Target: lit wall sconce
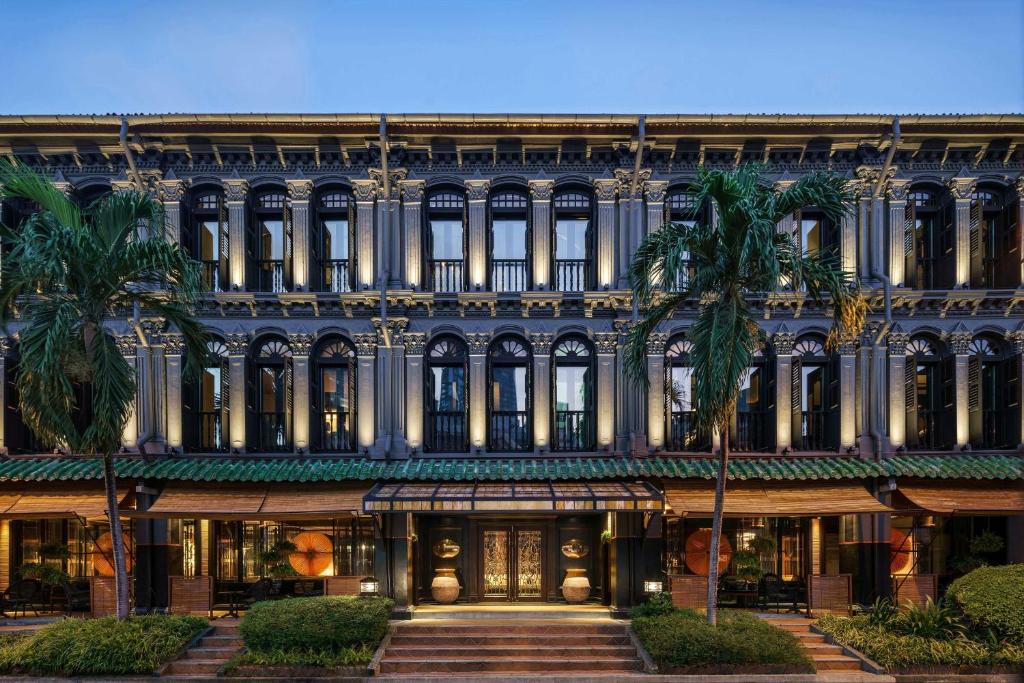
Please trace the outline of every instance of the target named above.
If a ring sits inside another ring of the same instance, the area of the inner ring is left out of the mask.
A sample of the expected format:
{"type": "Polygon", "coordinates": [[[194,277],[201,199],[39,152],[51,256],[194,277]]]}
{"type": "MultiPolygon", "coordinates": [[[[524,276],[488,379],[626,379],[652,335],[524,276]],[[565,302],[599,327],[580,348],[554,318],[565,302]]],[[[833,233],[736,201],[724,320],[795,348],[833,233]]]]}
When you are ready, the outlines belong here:
{"type": "Polygon", "coordinates": [[[360,580],[360,596],[373,596],[379,594],[379,581],[374,577],[368,576],[360,580]]]}
{"type": "Polygon", "coordinates": [[[662,592],[663,588],[663,582],[659,579],[657,580],[645,580],[643,583],[643,592],[646,594],[653,594],[662,592]]]}

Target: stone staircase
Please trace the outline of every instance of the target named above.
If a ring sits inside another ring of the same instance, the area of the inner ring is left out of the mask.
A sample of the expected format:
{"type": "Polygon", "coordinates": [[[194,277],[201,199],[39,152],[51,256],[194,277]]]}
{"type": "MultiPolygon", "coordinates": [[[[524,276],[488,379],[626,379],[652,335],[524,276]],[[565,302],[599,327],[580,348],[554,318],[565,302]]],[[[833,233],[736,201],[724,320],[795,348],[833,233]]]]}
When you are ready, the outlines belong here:
{"type": "Polygon", "coordinates": [[[239,619],[218,619],[211,622],[213,631],[200,639],[195,646],[189,649],[178,659],[170,663],[162,673],[162,677],[171,677],[176,679],[199,678],[211,678],[237,653],[241,650],[243,643],[238,631],[239,619]]]}
{"type": "Polygon", "coordinates": [[[511,677],[567,675],[578,677],[605,675],[642,674],[643,665],[623,623],[607,619],[557,619],[535,620],[502,619],[450,620],[407,621],[396,627],[380,662],[380,675],[427,676],[507,676],[511,677]]]}
{"type": "Polygon", "coordinates": [[[862,670],[860,660],[845,654],[841,646],[827,643],[824,635],[812,632],[810,628],[814,621],[800,616],[778,616],[761,614],[761,617],[773,625],[789,632],[798,638],[805,651],[812,660],[819,675],[836,672],[858,672],[862,670]]]}

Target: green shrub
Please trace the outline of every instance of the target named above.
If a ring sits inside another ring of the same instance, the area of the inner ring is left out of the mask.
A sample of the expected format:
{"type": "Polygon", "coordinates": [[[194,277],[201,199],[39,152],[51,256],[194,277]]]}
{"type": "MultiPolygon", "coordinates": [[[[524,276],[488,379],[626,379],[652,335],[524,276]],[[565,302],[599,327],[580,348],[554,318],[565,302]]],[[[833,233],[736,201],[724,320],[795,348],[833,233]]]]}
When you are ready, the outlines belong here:
{"type": "Polygon", "coordinates": [[[198,617],[149,615],[134,617],[119,622],[114,616],[88,620],[66,619],[44,627],[34,634],[0,643],[0,672],[46,676],[108,675],[148,674],[173,657],[196,635],[209,624],[206,620],[198,617]]]}
{"type": "Polygon", "coordinates": [[[960,615],[957,610],[946,604],[941,599],[937,604],[929,596],[924,604],[909,604],[905,612],[889,621],[889,628],[907,635],[913,635],[928,638],[956,638],[967,635],[967,629],[960,619],[960,615]]]}
{"type": "Polygon", "coordinates": [[[236,655],[225,668],[229,672],[241,666],[311,666],[331,668],[336,667],[365,665],[371,661],[376,648],[368,645],[358,645],[353,647],[346,647],[333,650],[311,651],[289,650],[276,650],[268,652],[257,652],[249,651],[236,655]]]}
{"type": "Polygon", "coordinates": [[[375,647],[386,634],[388,621],[393,603],[385,598],[353,597],[310,597],[255,603],[241,620],[240,632],[247,647],[254,652],[270,653],[275,651],[334,652],[344,648],[363,644],[375,647]]]}
{"type": "Polygon", "coordinates": [[[954,581],[947,590],[946,598],[959,608],[973,624],[979,627],[992,629],[1016,645],[1024,645],[1024,564],[994,567],[981,567],[954,581]]]}
{"type": "Polygon", "coordinates": [[[632,623],[633,629],[644,646],[660,667],[667,669],[691,669],[731,667],[778,667],[780,671],[813,671],[813,667],[795,636],[752,615],[744,613],[720,613],[718,626],[711,626],[697,612],[678,610],[669,614],[637,618],[632,623]]]}
{"type": "Polygon", "coordinates": [[[665,592],[661,592],[653,595],[646,601],[632,608],[630,612],[630,618],[634,619],[647,616],[657,616],[670,613],[676,609],[672,604],[672,598],[670,593],[665,592]]]}
{"type": "Polygon", "coordinates": [[[866,615],[870,624],[874,626],[882,626],[890,624],[899,614],[899,609],[889,598],[877,598],[867,611],[866,615]]]}

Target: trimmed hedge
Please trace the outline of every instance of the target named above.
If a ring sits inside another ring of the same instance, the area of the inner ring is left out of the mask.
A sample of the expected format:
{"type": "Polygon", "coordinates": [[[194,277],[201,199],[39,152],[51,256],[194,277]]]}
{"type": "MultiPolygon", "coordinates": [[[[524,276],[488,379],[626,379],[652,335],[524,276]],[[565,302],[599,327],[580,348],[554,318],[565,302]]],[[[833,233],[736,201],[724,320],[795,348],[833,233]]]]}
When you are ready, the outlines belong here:
{"type": "Polygon", "coordinates": [[[651,656],[661,668],[669,670],[724,670],[791,672],[813,672],[814,668],[795,636],[750,614],[720,612],[717,626],[709,625],[702,614],[692,610],[679,609],[670,613],[657,616],[641,616],[632,620],[632,628],[651,656]]]}
{"type": "Polygon", "coordinates": [[[376,646],[387,632],[388,620],[393,604],[388,598],[340,597],[294,598],[256,603],[247,612],[240,623],[240,632],[246,646],[254,652],[271,653],[283,651],[297,651],[317,653],[337,652],[344,648],[362,645],[376,646]]]}
{"type": "Polygon", "coordinates": [[[954,603],[974,625],[984,628],[990,628],[1015,644],[1024,646],[1024,564],[1001,566],[981,567],[955,580],[948,588],[946,598],[954,603]]]}
{"type": "Polygon", "coordinates": [[[209,625],[207,620],[200,617],[148,615],[132,617],[120,622],[114,617],[82,620],[66,619],[47,626],[32,635],[9,639],[0,644],[0,672],[46,676],[113,675],[150,674],[160,666],[176,656],[189,641],[209,625]]]}

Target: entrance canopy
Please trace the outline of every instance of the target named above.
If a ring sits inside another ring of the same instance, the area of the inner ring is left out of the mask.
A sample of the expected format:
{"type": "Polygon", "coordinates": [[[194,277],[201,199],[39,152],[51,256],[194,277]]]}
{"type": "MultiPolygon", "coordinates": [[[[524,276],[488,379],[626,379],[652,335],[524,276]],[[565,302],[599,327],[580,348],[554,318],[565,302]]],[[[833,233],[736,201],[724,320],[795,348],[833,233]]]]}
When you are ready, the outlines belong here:
{"type": "Polygon", "coordinates": [[[943,514],[963,513],[976,514],[1024,514],[1024,484],[1019,481],[990,480],[968,481],[900,480],[897,485],[897,509],[911,511],[919,510],[943,514]]]}
{"type": "MultiPolygon", "coordinates": [[[[729,481],[726,487],[724,513],[730,516],[757,517],[786,516],[814,516],[882,512],[892,512],[892,509],[879,502],[860,482],[852,481],[729,481]]],[[[679,515],[712,515],[714,508],[715,482],[706,480],[665,482],[665,497],[671,511],[679,515]]]]}
{"type": "Polygon", "coordinates": [[[321,519],[358,513],[369,486],[344,484],[320,485],[245,486],[240,485],[181,483],[174,482],[168,484],[154,503],[145,511],[134,513],[137,517],[231,520],[272,520],[321,519]]]}
{"type": "Polygon", "coordinates": [[[454,483],[386,483],[376,485],[366,496],[363,508],[366,512],[430,511],[499,512],[639,510],[661,511],[664,503],[662,496],[655,488],[644,482],[600,482],[524,482],[478,483],[474,482],[454,483]]]}
{"type": "MultiPolygon", "coordinates": [[[[33,519],[70,518],[89,519],[106,518],[106,497],[102,488],[90,487],[56,491],[15,493],[7,492],[0,493],[0,519],[33,519]]],[[[128,494],[127,490],[118,490],[117,497],[119,508],[128,494]]]]}

